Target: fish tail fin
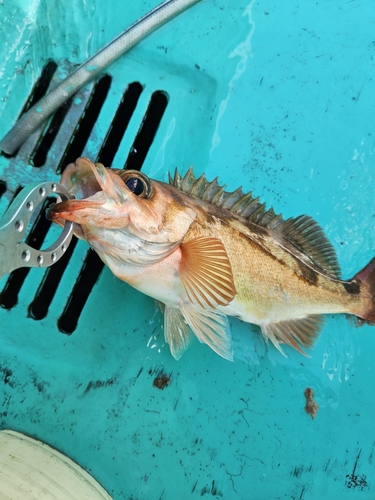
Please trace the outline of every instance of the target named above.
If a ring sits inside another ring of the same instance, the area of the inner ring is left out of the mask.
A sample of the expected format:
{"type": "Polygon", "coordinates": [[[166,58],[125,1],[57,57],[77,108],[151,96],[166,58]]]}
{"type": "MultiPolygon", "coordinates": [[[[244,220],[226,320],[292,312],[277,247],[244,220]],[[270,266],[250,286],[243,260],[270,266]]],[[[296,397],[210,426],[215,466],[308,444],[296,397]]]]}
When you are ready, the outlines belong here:
{"type": "Polygon", "coordinates": [[[364,305],[363,310],[360,314],[355,314],[360,318],[367,323],[375,323],[375,258],[373,258],[362,270],[355,275],[353,279],[350,283],[354,285],[360,286],[360,292],[363,298],[364,305]]]}

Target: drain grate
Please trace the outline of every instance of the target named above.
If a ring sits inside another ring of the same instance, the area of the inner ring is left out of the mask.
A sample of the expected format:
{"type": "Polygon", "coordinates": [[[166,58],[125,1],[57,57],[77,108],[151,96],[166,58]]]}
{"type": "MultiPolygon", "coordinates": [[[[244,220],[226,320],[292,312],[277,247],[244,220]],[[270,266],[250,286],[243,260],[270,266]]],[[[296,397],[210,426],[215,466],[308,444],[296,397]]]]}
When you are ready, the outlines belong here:
{"type": "Polygon", "coordinates": [[[58,327],[61,332],[68,334],[73,333],[77,326],[80,315],[92,290],[100,275],[104,266],[104,265],[97,255],[93,250],[89,250],[84,260],[84,262],[76,282],[65,306],[63,312],[58,321],[58,327]]]}
{"type": "MultiPolygon", "coordinates": [[[[25,185],[36,180],[56,179],[67,165],[81,155],[85,150],[104,106],[108,100],[113,80],[110,75],[104,75],[95,82],[88,85],[58,109],[47,125],[33,134],[15,155],[11,156],[5,179],[0,179],[0,196],[7,196],[9,204],[18,191],[25,185]],[[28,173],[22,179],[20,170],[25,164],[33,166],[23,170],[28,173]]],[[[61,314],[57,322],[58,329],[65,334],[72,334],[77,327],[79,318],[92,290],[100,275],[104,266],[97,255],[90,249],[86,253],[75,283],[62,308],[61,314]]],[[[103,137],[98,138],[102,145],[95,159],[107,166],[111,165],[123,139],[145,87],[138,82],[130,82],[125,88],[120,102],[103,137]]],[[[157,90],[151,95],[147,109],[142,119],[127,158],[124,162],[124,167],[140,170],[152,144],[168,103],[168,96],[163,90],[157,90]]],[[[77,246],[77,239],[73,239],[65,255],[53,266],[46,269],[35,294],[28,307],[28,316],[36,320],[41,320],[46,317],[60,282],[77,246]]],[[[23,268],[15,271],[10,274],[0,295],[0,306],[7,309],[17,306],[19,294],[31,269],[23,268]]],[[[57,64],[50,60],[44,68],[23,109],[21,115],[38,101],[56,82],[57,64]]],[[[48,199],[35,219],[28,236],[28,243],[37,248],[41,248],[48,236],[52,224],[44,216],[45,210],[52,201],[48,199]]]]}

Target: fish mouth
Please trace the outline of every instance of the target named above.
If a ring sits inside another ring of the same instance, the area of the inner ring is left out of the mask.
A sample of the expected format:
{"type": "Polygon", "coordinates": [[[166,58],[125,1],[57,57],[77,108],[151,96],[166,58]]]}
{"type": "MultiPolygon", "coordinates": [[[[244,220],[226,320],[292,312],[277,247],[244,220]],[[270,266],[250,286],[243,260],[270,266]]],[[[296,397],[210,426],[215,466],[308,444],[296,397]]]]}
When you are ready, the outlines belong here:
{"type": "Polygon", "coordinates": [[[95,164],[85,158],[78,158],[75,162],[68,165],[62,175],[60,183],[67,189],[70,194],[74,196],[74,199],[58,202],[50,207],[46,213],[46,218],[63,226],[66,219],[79,225],[86,222],[90,214],[93,215],[106,203],[108,195],[117,196],[115,189],[105,168],[102,164],[95,164]]]}
{"type": "Polygon", "coordinates": [[[105,184],[102,180],[103,174],[99,175],[99,170],[105,170],[103,165],[97,163],[96,165],[86,158],[79,157],[75,162],[68,165],[63,172],[60,183],[77,199],[87,199],[99,192],[105,190],[105,184]]]}

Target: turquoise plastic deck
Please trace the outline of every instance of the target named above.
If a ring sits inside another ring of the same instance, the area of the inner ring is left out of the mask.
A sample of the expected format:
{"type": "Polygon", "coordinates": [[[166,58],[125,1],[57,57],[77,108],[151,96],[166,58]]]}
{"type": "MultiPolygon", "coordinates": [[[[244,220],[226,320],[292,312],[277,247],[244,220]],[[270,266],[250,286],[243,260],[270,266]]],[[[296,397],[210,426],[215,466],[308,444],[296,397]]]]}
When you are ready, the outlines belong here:
{"type": "MultiPolygon", "coordinates": [[[[88,245],[80,241],[64,275],[46,318],[38,322],[28,317],[27,309],[43,276],[43,270],[31,270],[14,309],[0,311],[0,427],[22,431],[44,441],[71,457],[96,477],[116,500],[166,500],[204,498],[242,499],[375,499],[374,361],[375,329],[369,326],[358,328],[343,316],[328,316],[320,336],[308,358],[286,347],[287,359],[263,342],[258,328],[231,318],[235,349],[235,363],[225,361],[196,340],[178,363],[163,340],[162,314],[153,301],[116,279],[105,268],[84,309],[75,332],[69,336],[60,333],[55,325],[79,272],[88,245]],[[312,386],[320,410],[314,420],[305,412],[304,389],[312,386]],[[170,374],[171,384],[162,391],[152,387],[158,370],[170,374]]],[[[112,166],[122,167],[153,91],[166,91],[170,100],[142,171],[162,180],[178,166],[183,173],[193,163],[196,173],[205,172],[208,180],[218,176],[221,183],[251,191],[286,217],[307,213],[319,222],[337,250],[344,278],[350,278],[370,261],[375,255],[375,64],[375,9],[372,1],[286,2],[204,0],[148,37],[105,72],[113,77],[110,92],[84,153],[94,159],[127,84],[138,80],[145,88],[112,166]]],[[[144,1],[103,3],[95,0],[58,1],[21,0],[1,3],[0,87],[0,136],[11,128],[47,60],[82,62],[158,2],[144,1]]],[[[0,178],[12,186],[21,184],[26,172],[38,179],[38,169],[22,162],[11,170],[9,159],[0,156],[0,178]]],[[[0,199],[0,215],[6,210],[4,197],[0,199]]]]}

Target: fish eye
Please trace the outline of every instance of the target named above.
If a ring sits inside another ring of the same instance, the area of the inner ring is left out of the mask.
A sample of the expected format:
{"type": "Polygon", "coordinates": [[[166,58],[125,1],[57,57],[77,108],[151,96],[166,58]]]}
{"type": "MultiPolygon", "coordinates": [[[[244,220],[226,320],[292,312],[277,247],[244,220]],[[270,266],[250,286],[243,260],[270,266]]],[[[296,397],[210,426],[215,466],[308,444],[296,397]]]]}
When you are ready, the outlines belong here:
{"type": "Polygon", "coordinates": [[[144,191],[145,187],[143,183],[140,179],[135,177],[130,177],[132,178],[128,179],[125,183],[127,186],[132,192],[138,196],[142,194],[144,191]]]}
{"type": "Polygon", "coordinates": [[[142,198],[149,198],[152,193],[152,187],[150,179],[146,176],[137,171],[131,170],[127,171],[125,170],[119,174],[125,184],[130,191],[136,195],[142,198]]]}

